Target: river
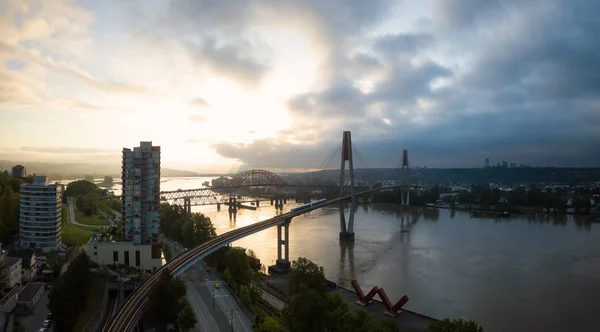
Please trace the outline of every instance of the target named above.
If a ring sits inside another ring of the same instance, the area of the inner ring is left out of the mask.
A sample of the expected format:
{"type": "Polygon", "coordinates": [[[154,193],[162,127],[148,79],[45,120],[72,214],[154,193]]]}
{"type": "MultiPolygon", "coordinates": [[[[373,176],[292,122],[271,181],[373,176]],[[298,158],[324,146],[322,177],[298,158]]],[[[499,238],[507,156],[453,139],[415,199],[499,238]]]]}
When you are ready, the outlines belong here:
{"type": "MultiPolygon", "coordinates": [[[[573,216],[563,216],[534,218],[519,217],[506,220],[472,219],[467,212],[428,208],[424,209],[414,208],[404,213],[395,205],[370,205],[358,207],[355,217],[355,244],[350,248],[343,248],[338,241],[339,215],[336,207],[321,209],[293,219],[290,229],[290,255],[292,259],[304,256],[325,267],[326,277],[348,287],[351,279],[357,279],[365,290],[377,285],[384,288],[393,303],[406,293],[411,300],[406,305],[408,309],[438,318],[459,317],[476,320],[488,331],[600,331],[600,320],[595,317],[596,311],[600,311],[600,302],[597,297],[600,292],[600,224],[585,225],[573,216]]],[[[239,209],[235,221],[229,219],[227,209],[217,212],[215,206],[192,207],[192,211],[204,213],[211,218],[219,234],[274,216],[276,212],[272,206],[263,203],[257,211],[239,209]]],[[[252,249],[265,265],[272,265],[276,257],[276,228],[272,228],[237,241],[234,245],[252,249]]],[[[197,188],[211,178],[167,178],[161,181],[161,190],[171,190],[197,188]]],[[[285,211],[300,204],[291,203],[283,207],[285,211]]]]}

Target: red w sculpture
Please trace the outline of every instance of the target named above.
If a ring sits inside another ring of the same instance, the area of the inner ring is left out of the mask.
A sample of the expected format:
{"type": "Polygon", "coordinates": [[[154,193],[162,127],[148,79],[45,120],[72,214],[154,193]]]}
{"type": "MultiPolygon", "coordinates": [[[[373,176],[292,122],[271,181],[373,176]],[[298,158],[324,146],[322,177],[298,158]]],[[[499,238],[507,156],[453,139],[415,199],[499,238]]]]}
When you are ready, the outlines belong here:
{"type": "Polygon", "coordinates": [[[374,286],[370,292],[365,296],[357,281],[352,279],[351,283],[353,287],[359,298],[359,300],[362,304],[366,305],[366,304],[370,303],[371,299],[376,295],[378,291],[378,287],[374,286]]]}
{"type": "Polygon", "coordinates": [[[359,301],[363,304],[368,304],[375,294],[378,294],[389,313],[394,316],[397,315],[401,308],[407,303],[409,299],[407,295],[405,295],[393,306],[387,295],[383,289],[376,286],[365,296],[356,280],[352,280],[352,285],[359,298],[359,301]]]}

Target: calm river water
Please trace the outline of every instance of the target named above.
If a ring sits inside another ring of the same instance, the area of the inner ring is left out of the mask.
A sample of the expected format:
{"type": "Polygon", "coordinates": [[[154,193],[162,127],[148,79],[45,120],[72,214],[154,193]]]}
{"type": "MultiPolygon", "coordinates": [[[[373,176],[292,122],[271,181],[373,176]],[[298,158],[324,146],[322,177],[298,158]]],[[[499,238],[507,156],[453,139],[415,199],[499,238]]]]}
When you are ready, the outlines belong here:
{"type": "MultiPolygon", "coordinates": [[[[474,319],[488,331],[600,331],[600,320],[595,316],[600,310],[600,224],[585,225],[571,216],[531,218],[513,218],[508,220],[472,219],[467,212],[432,209],[412,209],[404,214],[396,206],[371,205],[358,207],[355,217],[356,243],[350,248],[343,248],[338,241],[339,217],[337,207],[325,208],[293,219],[290,229],[290,255],[292,259],[304,256],[325,267],[326,277],[348,287],[351,279],[357,279],[365,290],[375,285],[385,289],[393,303],[406,293],[411,300],[406,304],[409,309],[438,318],[455,317],[474,319]]],[[[274,216],[276,212],[272,206],[263,203],[257,211],[239,210],[235,221],[229,219],[227,209],[217,212],[215,206],[192,207],[193,212],[202,212],[211,218],[219,234],[274,216]]],[[[272,264],[276,258],[276,228],[272,228],[243,239],[233,244],[252,249],[266,266],[272,264]]],[[[161,183],[161,190],[173,190],[199,187],[210,178],[166,178],[161,183]]],[[[284,206],[284,212],[299,204],[294,203],[284,206]]]]}

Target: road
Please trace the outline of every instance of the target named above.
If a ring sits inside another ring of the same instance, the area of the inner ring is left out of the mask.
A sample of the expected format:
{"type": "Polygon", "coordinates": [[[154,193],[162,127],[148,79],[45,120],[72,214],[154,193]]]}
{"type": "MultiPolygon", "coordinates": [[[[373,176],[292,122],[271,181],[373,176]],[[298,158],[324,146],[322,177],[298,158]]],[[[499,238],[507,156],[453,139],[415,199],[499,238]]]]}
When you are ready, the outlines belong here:
{"type": "Polygon", "coordinates": [[[113,219],[101,209],[98,209],[98,212],[104,216],[109,222],[111,225],[112,226],[116,226],[117,224],[117,220],[119,219],[113,219]]]}
{"type": "MultiPolygon", "coordinates": [[[[74,206],[71,199],[69,199],[68,203],[68,207],[67,220],[70,225],[76,227],[78,227],[95,228],[93,229],[105,227],[106,226],[97,226],[82,224],[77,222],[75,218],[74,207],[74,206]]],[[[89,229],[85,230],[89,232],[89,229]]]]}
{"type": "Polygon", "coordinates": [[[193,308],[196,314],[196,316],[199,322],[196,326],[196,331],[216,332],[221,331],[210,310],[206,303],[202,300],[201,296],[191,282],[186,282],[187,288],[187,297],[190,304],[193,308]]]}
{"type": "MultiPolygon", "coordinates": [[[[224,281],[220,279],[213,272],[209,272],[201,261],[184,273],[188,291],[187,290],[188,298],[194,309],[203,331],[229,331],[229,323],[223,324],[226,319],[228,323],[233,315],[233,331],[246,332],[252,332],[252,323],[245,313],[224,285],[224,281]],[[214,294],[215,305],[215,309],[212,308],[212,294],[214,294]],[[215,283],[222,285],[219,289],[214,288],[215,283]],[[221,311],[218,314],[214,311],[221,311]],[[217,324],[218,320],[222,324],[217,324]],[[211,313],[206,315],[203,313],[211,313]]],[[[163,239],[170,247],[174,256],[181,254],[184,250],[181,246],[167,239],[163,239]]]]}

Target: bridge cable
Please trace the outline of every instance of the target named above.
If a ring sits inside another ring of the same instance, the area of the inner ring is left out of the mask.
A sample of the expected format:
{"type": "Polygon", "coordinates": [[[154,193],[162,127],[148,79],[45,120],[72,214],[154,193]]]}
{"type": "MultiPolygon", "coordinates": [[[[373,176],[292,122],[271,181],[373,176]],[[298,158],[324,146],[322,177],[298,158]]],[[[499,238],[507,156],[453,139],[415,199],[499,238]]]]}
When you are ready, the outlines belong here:
{"type": "Polygon", "coordinates": [[[331,162],[335,157],[338,151],[337,152],[338,148],[336,147],[335,147],[328,156],[325,160],[320,163],[318,168],[321,170],[329,167],[329,166],[331,162]]]}
{"type": "Polygon", "coordinates": [[[358,163],[356,164],[365,164],[363,165],[358,165],[363,167],[354,167],[357,168],[373,168],[369,161],[368,160],[360,151],[362,151],[355,145],[357,144],[353,144],[353,154],[354,154],[358,157],[357,159],[358,163]]]}

